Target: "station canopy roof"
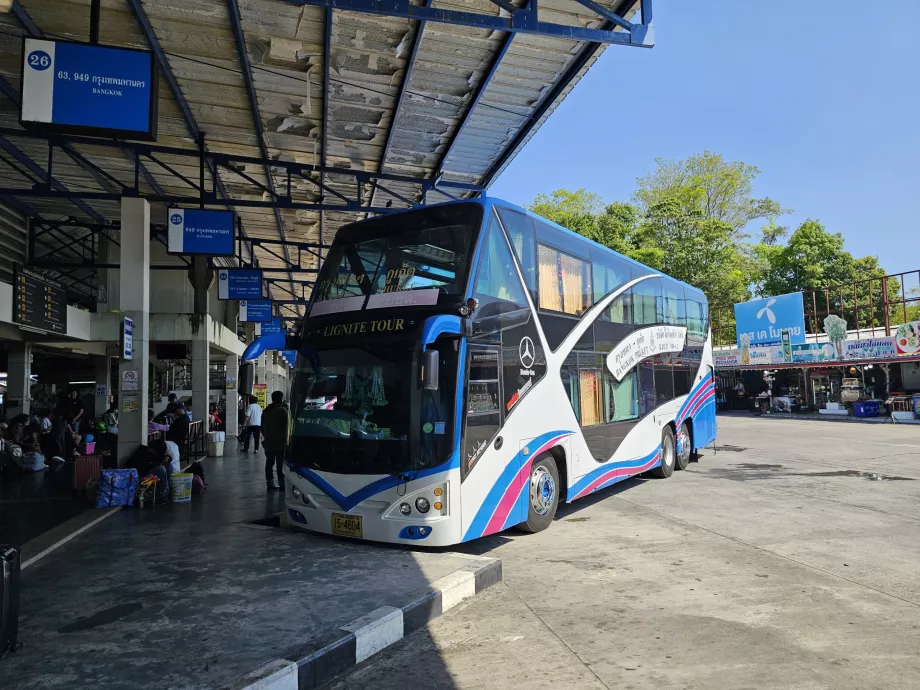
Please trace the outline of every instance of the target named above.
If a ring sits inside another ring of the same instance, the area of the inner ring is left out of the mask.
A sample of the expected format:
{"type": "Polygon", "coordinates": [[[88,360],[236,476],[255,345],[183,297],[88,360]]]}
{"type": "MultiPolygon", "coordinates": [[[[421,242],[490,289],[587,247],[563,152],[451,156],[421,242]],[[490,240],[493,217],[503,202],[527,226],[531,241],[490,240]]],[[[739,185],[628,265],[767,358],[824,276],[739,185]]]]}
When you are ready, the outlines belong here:
{"type": "MultiPolygon", "coordinates": [[[[151,199],[153,223],[165,224],[165,197],[197,197],[199,132],[209,153],[225,157],[207,160],[204,187],[238,211],[245,239],[242,260],[254,260],[272,280],[271,296],[278,301],[309,297],[310,283],[323,249],[305,245],[328,245],[340,225],[389,209],[471,196],[490,184],[505,168],[609,44],[651,45],[651,1],[625,0],[527,0],[412,0],[387,3],[367,0],[101,0],[99,44],[152,50],[160,68],[157,145],[186,150],[187,156],[164,153],[149,157],[134,143],[100,145],[76,139],[53,148],[52,186],[47,195],[17,196],[7,190],[47,182],[48,140],[17,135],[19,109],[22,36],[90,41],[91,0],[14,0],[10,13],[0,13],[0,128],[0,182],[7,204],[23,215],[49,220],[74,219],[74,225],[42,236],[41,243],[63,260],[76,258],[75,242],[120,217],[118,197],[138,180],[139,193],[151,199]],[[72,241],[53,240],[65,231],[72,241]],[[368,177],[365,173],[389,175],[387,179],[368,177]]],[[[71,287],[93,289],[89,271],[58,271],[75,282],[71,287]]],[[[286,316],[302,312],[302,305],[286,305],[286,316]]]]}

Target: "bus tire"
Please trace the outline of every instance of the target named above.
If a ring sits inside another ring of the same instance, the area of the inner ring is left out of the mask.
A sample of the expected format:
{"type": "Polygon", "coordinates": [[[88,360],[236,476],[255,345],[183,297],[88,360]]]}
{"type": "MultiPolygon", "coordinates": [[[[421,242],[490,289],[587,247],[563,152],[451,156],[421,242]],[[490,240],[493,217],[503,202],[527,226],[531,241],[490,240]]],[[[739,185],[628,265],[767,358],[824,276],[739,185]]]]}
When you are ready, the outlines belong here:
{"type": "Polygon", "coordinates": [[[517,526],[522,530],[531,534],[545,530],[553,521],[558,505],[560,490],[558,469],[555,460],[551,454],[545,452],[532,462],[528,490],[528,519],[517,526]]]}
{"type": "Polygon", "coordinates": [[[661,450],[661,457],[660,464],[651,471],[652,475],[661,478],[667,478],[671,476],[675,467],[676,453],[676,447],[675,436],[673,430],[670,426],[665,426],[662,433],[661,450]]]}
{"type": "Polygon", "coordinates": [[[676,458],[675,469],[680,470],[685,470],[691,461],[692,451],[692,440],[688,426],[685,422],[681,424],[680,429],[676,438],[676,458]]]}

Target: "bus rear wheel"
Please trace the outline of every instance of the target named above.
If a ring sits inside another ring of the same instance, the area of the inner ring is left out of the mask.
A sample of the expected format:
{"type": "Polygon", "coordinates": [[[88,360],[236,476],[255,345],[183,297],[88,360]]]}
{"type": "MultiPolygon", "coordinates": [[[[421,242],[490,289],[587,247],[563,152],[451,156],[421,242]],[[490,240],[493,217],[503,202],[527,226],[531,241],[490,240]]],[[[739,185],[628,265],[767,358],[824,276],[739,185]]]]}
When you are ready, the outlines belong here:
{"type": "Polygon", "coordinates": [[[682,423],[676,439],[676,470],[685,470],[691,460],[692,452],[692,442],[689,429],[686,423],[682,423]]]}
{"type": "Polygon", "coordinates": [[[662,435],[660,464],[651,471],[652,475],[661,478],[667,478],[672,475],[676,461],[676,445],[675,436],[673,430],[670,426],[666,426],[663,430],[662,435]]]}
{"type": "Polygon", "coordinates": [[[559,474],[554,457],[548,453],[544,453],[533,461],[529,480],[528,493],[528,519],[517,526],[523,531],[533,533],[539,532],[549,527],[553,520],[558,506],[559,494],[559,474]]]}

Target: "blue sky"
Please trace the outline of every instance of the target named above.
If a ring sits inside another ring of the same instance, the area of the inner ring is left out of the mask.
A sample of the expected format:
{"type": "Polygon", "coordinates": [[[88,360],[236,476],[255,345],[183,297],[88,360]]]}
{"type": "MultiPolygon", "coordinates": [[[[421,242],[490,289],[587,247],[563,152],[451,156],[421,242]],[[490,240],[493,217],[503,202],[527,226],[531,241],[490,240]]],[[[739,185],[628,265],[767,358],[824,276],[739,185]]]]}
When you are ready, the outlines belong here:
{"type": "Polygon", "coordinates": [[[680,159],[707,149],[756,166],[762,171],[755,184],[755,195],[772,197],[794,212],[780,222],[794,227],[807,218],[815,218],[846,238],[846,248],[856,256],[876,255],[889,273],[920,269],[920,42],[915,38],[920,22],[920,0],[886,0],[867,13],[867,5],[850,0],[806,0],[792,8],[758,0],[655,0],[656,47],[652,51],[612,45],[488,192],[523,206],[537,194],[561,187],[598,192],[606,201],[629,200],[637,177],[653,170],[655,157],[680,159]]]}

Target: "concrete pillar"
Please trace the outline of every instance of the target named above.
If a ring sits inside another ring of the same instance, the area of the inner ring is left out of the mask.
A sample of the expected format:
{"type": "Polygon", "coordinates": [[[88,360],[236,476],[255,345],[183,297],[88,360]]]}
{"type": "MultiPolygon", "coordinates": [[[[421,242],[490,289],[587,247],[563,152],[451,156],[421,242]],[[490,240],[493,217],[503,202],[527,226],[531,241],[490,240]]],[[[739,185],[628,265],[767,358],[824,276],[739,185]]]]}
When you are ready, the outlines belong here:
{"type": "Polygon", "coordinates": [[[7,402],[6,407],[8,421],[20,414],[29,414],[30,408],[32,349],[32,344],[27,342],[20,343],[10,343],[8,358],[8,370],[6,398],[7,402]]]}
{"type": "Polygon", "coordinates": [[[225,386],[226,404],[226,409],[224,422],[227,436],[237,436],[239,422],[238,407],[238,396],[237,389],[238,381],[239,359],[239,355],[229,355],[226,360],[227,376],[227,381],[225,386]]]}
{"type": "Polygon", "coordinates": [[[95,382],[96,394],[94,398],[94,417],[99,418],[107,411],[110,405],[110,388],[112,357],[104,355],[94,357],[95,371],[95,382]]]}
{"type": "Polygon", "coordinates": [[[148,375],[150,351],[149,345],[150,263],[150,208],[147,200],[136,198],[122,198],[121,205],[119,296],[120,310],[123,316],[131,317],[133,321],[133,358],[129,361],[119,357],[118,390],[119,429],[118,442],[118,461],[120,467],[139,445],[147,445],[147,422],[146,415],[149,393],[149,379],[148,375]]]}
{"type": "MultiPolygon", "coordinates": [[[[192,342],[192,403],[193,421],[206,420],[208,415],[209,401],[209,373],[210,363],[209,352],[210,346],[208,338],[208,329],[202,325],[192,342]]],[[[207,423],[204,428],[207,430],[207,423]]]]}

